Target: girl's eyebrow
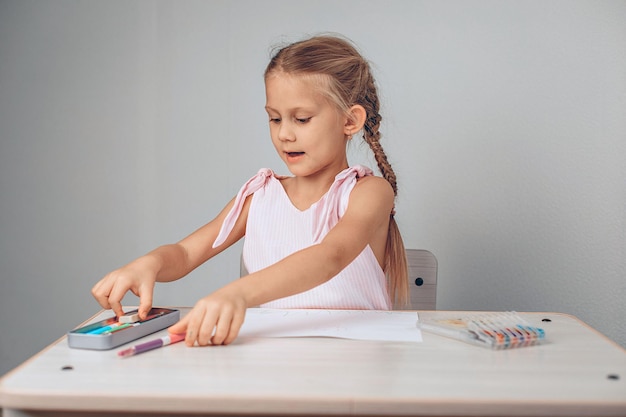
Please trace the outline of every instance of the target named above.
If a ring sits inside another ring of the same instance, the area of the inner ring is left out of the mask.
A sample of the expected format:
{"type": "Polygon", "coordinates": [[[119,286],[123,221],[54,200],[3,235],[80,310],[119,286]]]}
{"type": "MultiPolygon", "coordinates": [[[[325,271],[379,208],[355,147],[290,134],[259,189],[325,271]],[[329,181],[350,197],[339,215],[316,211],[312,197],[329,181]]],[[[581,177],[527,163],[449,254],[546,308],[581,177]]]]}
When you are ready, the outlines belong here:
{"type": "MultiPolygon", "coordinates": [[[[296,108],[288,109],[287,110],[288,112],[295,113],[301,111],[309,112],[314,111],[313,108],[309,107],[294,107],[296,108]]],[[[279,113],[281,112],[275,109],[270,106],[266,105],[265,108],[266,111],[271,111],[279,113]]]]}

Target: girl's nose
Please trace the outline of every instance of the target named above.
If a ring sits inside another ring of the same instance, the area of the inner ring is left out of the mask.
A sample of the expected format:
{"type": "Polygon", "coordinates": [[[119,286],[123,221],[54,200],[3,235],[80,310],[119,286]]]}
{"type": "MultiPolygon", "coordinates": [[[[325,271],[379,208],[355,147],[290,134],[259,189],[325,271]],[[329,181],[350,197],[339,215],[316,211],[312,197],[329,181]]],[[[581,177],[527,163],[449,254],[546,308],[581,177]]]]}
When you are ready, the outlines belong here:
{"type": "Polygon", "coordinates": [[[294,133],[292,128],[291,127],[290,123],[284,121],[280,123],[278,131],[278,136],[279,140],[284,141],[294,141],[295,139],[294,133]]]}

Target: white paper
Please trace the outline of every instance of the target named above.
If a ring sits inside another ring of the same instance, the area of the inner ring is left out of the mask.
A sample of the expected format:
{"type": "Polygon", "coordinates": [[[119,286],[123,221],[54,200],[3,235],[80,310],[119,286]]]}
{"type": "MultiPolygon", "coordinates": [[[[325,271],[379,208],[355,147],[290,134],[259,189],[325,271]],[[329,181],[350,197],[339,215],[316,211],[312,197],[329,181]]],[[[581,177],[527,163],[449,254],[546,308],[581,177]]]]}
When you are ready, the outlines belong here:
{"type": "Polygon", "coordinates": [[[247,310],[245,320],[238,337],[331,337],[364,340],[395,341],[422,342],[421,332],[417,326],[418,316],[415,311],[342,310],[310,309],[293,310],[289,309],[275,309],[251,308],[247,310]]]}

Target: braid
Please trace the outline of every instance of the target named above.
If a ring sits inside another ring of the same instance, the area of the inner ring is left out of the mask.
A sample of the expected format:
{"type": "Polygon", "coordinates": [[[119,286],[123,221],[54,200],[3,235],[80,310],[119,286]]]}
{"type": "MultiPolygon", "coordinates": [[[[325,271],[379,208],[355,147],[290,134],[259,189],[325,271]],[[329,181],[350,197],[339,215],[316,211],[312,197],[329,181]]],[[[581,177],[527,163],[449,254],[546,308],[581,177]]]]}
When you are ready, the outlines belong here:
{"type": "Polygon", "coordinates": [[[390,183],[395,195],[397,195],[397,183],[395,174],[380,143],[381,134],[379,129],[382,118],[379,112],[379,103],[373,79],[370,74],[365,97],[363,102],[367,115],[363,130],[363,138],[373,152],[379,169],[383,177],[390,183]]]}
{"type": "MultiPolygon", "coordinates": [[[[409,301],[408,268],[404,244],[397,224],[394,218],[395,208],[390,214],[389,226],[385,252],[385,271],[388,281],[389,294],[395,305],[403,308],[407,306],[409,301]]],[[[379,129],[382,118],[379,112],[380,105],[374,80],[368,68],[366,79],[363,86],[364,95],[363,99],[357,101],[365,108],[367,116],[363,128],[363,138],[373,152],[379,169],[383,177],[389,182],[395,195],[397,196],[397,185],[396,176],[380,143],[381,134],[379,129]]]]}

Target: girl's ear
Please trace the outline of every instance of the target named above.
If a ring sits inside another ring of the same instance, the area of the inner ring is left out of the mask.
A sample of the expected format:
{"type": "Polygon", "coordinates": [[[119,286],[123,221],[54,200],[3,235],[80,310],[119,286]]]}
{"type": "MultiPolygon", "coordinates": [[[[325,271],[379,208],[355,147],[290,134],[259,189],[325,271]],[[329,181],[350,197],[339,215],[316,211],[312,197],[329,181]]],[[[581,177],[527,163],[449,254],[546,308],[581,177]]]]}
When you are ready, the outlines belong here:
{"type": "Polygon", "coordinates": [[[344,128],[344,132],[347,136],[351,136],[356,133],[362,129],[366,120],[367,113],[363,106],[359,105],[354,105],[348,110],[348,114],[344,128]]]}

